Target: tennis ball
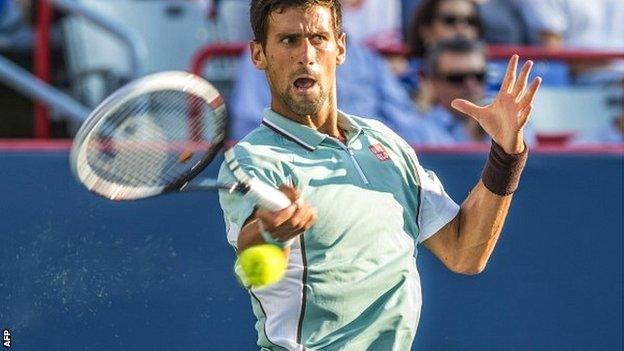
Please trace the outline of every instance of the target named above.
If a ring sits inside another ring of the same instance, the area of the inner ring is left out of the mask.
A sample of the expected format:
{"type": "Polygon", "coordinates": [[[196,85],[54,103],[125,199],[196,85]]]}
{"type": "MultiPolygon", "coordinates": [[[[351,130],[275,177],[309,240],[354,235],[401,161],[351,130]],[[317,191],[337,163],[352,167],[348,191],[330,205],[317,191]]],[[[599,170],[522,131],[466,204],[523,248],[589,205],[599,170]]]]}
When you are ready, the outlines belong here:
{"type": "Polygon", "coordinates": [[[238,258],[238,264],[242,270],[244,283],[256,287],[264,287],[278,282],[283,276],[286,270],[287,264],[286,257],[281,249],[275,245],[267,244],[263,244],[250,247],[241,252],[238,258]]]}

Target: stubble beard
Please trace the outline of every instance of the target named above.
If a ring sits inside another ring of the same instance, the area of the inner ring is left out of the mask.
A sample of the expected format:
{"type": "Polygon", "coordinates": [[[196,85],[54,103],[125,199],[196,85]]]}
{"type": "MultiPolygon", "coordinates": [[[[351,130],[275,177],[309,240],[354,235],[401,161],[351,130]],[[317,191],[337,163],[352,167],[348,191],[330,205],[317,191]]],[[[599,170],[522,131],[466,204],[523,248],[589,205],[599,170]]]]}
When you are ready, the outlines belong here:
{"type": "Polygon", "coordinates": [[[327,99],[327,93],[320,84],[319,86],[318,84],[319,92],[318,96],[314,97],[306,97],[301,100],[297,100],[294,95],[291,89],[294,89],[290,87],[287,91],[282,93],[280,97],[284,103],[288,106],[291,111],[298,115],[303,116],[311,116],[315,115],[320,111],[327,99]]]}

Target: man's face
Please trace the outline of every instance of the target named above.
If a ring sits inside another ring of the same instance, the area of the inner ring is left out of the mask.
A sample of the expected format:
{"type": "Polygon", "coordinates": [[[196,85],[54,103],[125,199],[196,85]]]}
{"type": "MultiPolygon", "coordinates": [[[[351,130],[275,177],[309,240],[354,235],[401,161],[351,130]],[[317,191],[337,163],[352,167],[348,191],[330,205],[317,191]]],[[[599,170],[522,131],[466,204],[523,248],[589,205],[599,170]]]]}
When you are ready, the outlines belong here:
{"type": "Polygon", "coordinates": [[[435,95],[442,106],[452,111],[451,103],[454,99],[459,98],[466,99],[474,103],[478,103],[484,98],[485,86],[486,62],[484,54],[480,52],[462,53],[445,52],[440,56],[437,63],[437,74],[429,77],[432,82],[435,95]]]}
{"type": "Polygon", "coordinates": [[[289,7],[280,12],[276,10],[270,14],[267,29],[267,39],[264,48],[257,42],[251,42],[252,58],[257,69],[265,70],[272,94],[272,108],[277,112],[285,115],[312,116],[335,103],[335,67],[345,61],[345,34],[336,39],[333,28],[334,22],[331,9],[321,6],[313,6],[306,9],[302,7],[289,7]]]}

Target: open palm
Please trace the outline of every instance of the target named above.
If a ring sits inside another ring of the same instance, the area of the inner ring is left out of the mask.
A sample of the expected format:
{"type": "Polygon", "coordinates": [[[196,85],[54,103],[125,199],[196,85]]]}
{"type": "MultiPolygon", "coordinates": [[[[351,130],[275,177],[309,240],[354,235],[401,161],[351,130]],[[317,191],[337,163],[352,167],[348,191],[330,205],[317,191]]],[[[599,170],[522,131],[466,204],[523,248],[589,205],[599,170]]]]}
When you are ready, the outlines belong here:
{"type": "Polygon", "coordinates": [[[529,60],[524,64],[518,77],[516,78],[518,55],[513,55],[509,62],[505,76],[499,92],[491,104],[484,106],[479,106],[464,99],[455,99],[452,103],[452,107],[476,120],[486,133],[490,135],[495,142],[502,146],[507,153],[514,154],[522,152],[524,148],[523,129],[529,119],[533,106],[534,99],[541,83],[541,77],[535,78],[527,89],[528,78],[533,62],[529,60]]]}

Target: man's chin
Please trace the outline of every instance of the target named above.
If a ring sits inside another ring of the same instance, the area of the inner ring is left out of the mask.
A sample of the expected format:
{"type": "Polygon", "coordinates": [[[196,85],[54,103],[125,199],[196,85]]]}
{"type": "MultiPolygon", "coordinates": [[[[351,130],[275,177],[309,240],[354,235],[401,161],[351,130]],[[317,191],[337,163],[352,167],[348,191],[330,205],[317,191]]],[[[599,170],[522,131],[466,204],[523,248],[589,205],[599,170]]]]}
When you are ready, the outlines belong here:
{"type": "Polygon", "coordinates": [[[309,115],[316,114],[321,109],[322,103],[320,97],[304,96],[306,97],[298,96],[291,96],[285,101],[289,107],[292,111],[300,115],[309,115]]]}
{"type": "Polygon", "coordinates": [[[305,102],[300,102],[288,104],[291,110],[297,114],[302,116],[313,115],[320,111],[321,104],[316,101],[309,101],[305,102]]]}

